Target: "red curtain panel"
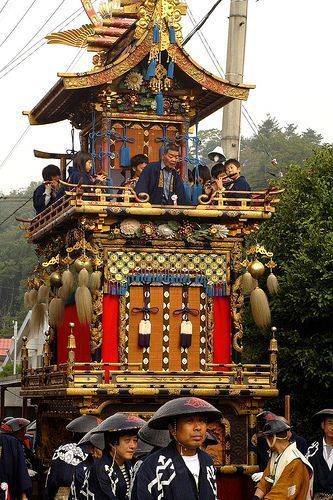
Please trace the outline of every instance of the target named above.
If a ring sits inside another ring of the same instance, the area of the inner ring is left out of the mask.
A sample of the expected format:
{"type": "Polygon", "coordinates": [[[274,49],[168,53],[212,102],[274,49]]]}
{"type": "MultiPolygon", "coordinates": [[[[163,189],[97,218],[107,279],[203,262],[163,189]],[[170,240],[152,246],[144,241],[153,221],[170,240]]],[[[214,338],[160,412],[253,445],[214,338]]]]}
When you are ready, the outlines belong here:
{"type": "MultiPolygon", "coordinates": [[[[102,361],[105,362],[118,363],[119,361],[118,347],[119,343],[119,297],[111,295],[104,295],[103,302],[103,334],[102,357],[102,361]]],[[[110,367],[112,371],[112,366],[110,366],[110,367]]],[[[114,366],[113,369],[117,369],[114,366]]]]}
{"type": "Polygon", "coordinates": [[[75,304],[73,305],[67,305],[65,308],[64,321],[62,326],[57,329],[57,359],[59,364],[67,362],[68,352],[67,346],[68,342],[68,338],[70,331],[69,323],[74,323],[75,326],[73,332],[74,333],[76,342],[75,357],[76,362],[90,362],[91,358],[90,351],[90,329],[88,325],[79,323],[75,304]]]}
{"type": "MultiPolygon", "coordinates": [[[[220,363],[229,364],[231,361],[231,318],[230,297],[214,297],[214,320],[213,343],[214,354],[213,361],[215,363],[220,363]]],[[[215,368],[216,371],[222,371],[226,369],[222,367],[220,368],[215,368]]]]}

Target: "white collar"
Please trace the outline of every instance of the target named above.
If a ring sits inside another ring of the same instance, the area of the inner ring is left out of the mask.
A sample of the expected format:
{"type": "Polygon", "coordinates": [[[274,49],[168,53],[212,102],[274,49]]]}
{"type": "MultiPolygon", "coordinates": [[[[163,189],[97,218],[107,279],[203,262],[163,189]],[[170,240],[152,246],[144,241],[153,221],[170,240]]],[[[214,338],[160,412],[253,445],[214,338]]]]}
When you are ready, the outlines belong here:
{"type": "Polygon", "coordinates": [[[326,444],[325,438],[324,436],[323,441],[323,447],[328,447],[333,448],[333,445],[331,445],[327,443],[326,444]]]}

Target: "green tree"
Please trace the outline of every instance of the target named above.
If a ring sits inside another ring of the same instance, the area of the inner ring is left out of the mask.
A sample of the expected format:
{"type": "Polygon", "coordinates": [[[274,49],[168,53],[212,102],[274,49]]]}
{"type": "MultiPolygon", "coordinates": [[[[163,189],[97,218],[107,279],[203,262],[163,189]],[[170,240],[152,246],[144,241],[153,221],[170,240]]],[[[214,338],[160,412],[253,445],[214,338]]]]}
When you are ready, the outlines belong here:
{"type": "Polygon", "coordinates": [[[23,191],[10,193],[7,198],[0,194],[0,304],[0,336],[10,337],[12,334],[12,323],[13,319],[17,319],[21,323],[25,316],[26,312],[23,306],[23,297],[25,290],[25,280],[36,264],[36,256],[32,245],[27,244],[22,230],[20,230],[20,222],[15,217],[26,219],[33,216],[32,204],[30,201],[5,222],[3,222],[9,215],[31,197],[36,184],[32,184],[29,188],[23,191]]]}
{"type": "MultiPolygon", "coordinates": [[[[321,146],[303,165],[292,165],[280,183],[285,190],[275,216],[261,226],[257,239],[274,253],[274,260],[278,262],[280,289],[278,294],[272,301],[272,310],[274,322],[278,328],[279,351],[279,387],[281,395],[292,394],[293,414],[303,433],[311,436],[312,429],[310,419],[311,415],[322,408],[330,407],[332,402],[333,330],[333,146],[321,146]]],[[[249,324],[247,343],[252,346],[248,354],[257,361],[267,357],[268,333],[260,333],[249,324]]]]}
{"type": "MultiPolygon", "coordinates": [[[[253,189],[262,189],[267,187],[269,181],[273,180],[274,182],[287,172],[289,167],[293,162],[302,165],[305,160],[313,155],[313,150],[321,144],[323,137],[318,133],[311,129],[298,133],[296,124],[290,123],[283,128],[274,117],[268,115],[258,128],[258,133],[248,138],[243,137],[241,140],[241,153],[240,157],[241,161],[244,165],[244,173],[253,189]],[[277,165],[271,163],[274,158],[278,161],[277,165]]],[[[199,131],[199,138],[201,142],[199,149],[199,159],[204,163],[211,164],[208,160],[208,153],[221,143],[221,131],[217,129],[199,131]]]]}

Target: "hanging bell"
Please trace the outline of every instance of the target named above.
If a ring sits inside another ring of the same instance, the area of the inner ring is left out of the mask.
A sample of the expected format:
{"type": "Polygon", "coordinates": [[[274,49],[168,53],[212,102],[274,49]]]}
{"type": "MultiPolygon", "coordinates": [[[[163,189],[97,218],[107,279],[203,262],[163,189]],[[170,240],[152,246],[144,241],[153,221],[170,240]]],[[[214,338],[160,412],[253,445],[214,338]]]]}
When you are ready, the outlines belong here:
{"type": "Polygon", "coordinates": [[[253,278],[257,280],[261,278],[264,275],[265,271],[265,266],[257,259],[256,259],[249,264],[248,269],[249,273],[251,274],[253,278]]]}
{"type": "Polygon", "coordinates": [[[54,271],[50,276],[50,283],[52,287],[56,288],[60,288],[62,285],[62,277],[59,271],[54,271]]]}
{"type": "Polygon", "coordinates": [[[76,259],[74,263],[75,270],[76,270],[78,274],[82,269],[86,269],[86,270],[90,271],[92,267],[92,263],[90,258],[84,255],[82,255],[82,256],[76,259]]]}

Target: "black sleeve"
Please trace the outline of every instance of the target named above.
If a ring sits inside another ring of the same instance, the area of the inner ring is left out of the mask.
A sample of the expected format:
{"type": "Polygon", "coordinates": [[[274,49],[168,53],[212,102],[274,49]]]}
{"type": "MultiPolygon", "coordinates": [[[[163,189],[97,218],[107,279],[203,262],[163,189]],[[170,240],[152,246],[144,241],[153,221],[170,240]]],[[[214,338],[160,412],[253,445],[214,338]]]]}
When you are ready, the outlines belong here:
{"type": "Polygon", "coordinates": [[[154,494],[149,492],[148,486],[151,481],[151,479],[146,472],[147,468],[143,466],[141,466],[135,478],[131,494],[131,500],[157,500],[154,494]]]}
{"type": "Polygon", "coordinates": [[[146,193],[150,195],[149,178],[149,176],[151,172],[151,169],[148,165],[142,172],[136,184],[135,189],[137,195],[138,195],[142,193],[146,193]]]}
{"type": "Polygon", "coordinates": [[[176,193],[178,197],[177,204],[180,205],[188,205],[187,197],[186,196],[185,188],[182,180],[178,174],[176,177],[176,193]]]}
{"type": "Polygon", "coordinates": [[[17,446],[17,461],[16,465],[17,469],[17,474],[15,480],[17,483],[17,490],[21,493],[25,493],[32,488],[32,484],[28,472],[27,468],[24,454],[23,449],[20,443],[18,441],[17,446]]]}
{"type": "Polygon", "coordinates": [[[45,189],[44,185],[41,185],[34,191],[33,196],[33,205],[35,210],[37,214],[41,213],[46,207],[45,206],[45,189]]]}
{"type": "Polygon", "coordinates": [[[245,178],[246,177],[242,177],[238,180],[237,185],[237,191],[251,191],[251,187],[250,186],[245,178]]]}

